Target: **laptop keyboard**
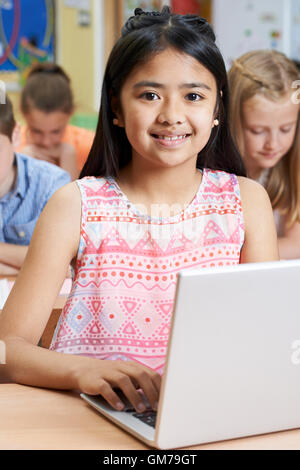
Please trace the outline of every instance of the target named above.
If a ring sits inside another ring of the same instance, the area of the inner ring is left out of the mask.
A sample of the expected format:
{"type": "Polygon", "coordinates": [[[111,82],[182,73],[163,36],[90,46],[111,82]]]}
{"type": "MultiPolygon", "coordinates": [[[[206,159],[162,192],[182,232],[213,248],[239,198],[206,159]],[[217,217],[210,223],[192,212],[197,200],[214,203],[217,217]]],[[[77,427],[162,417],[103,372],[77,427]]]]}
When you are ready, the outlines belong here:
{"type": "Polygon", "coordinates": [[[155,428],[157,413],[156,411],[150,410],[143,413],[134,413],[131,415],[135,417],[138,419],[148,425],[154,428],[155,428]]]}
{"type": "Polygon", "coordinates": [[[154,428],[155,428],[156,421],[157,411],[152,410],[152,408],[147,399],[145,395],[140,391],[139,392],[146,408],[146,412],[136,412],[135,408],[133,406],[129,401],[125,395],[119,390],[117,390],[117,393],[123,402],[125,406],[123,412],[125,412],[129,413],[134,417],[138,419],[144,423],[154,428]]]}

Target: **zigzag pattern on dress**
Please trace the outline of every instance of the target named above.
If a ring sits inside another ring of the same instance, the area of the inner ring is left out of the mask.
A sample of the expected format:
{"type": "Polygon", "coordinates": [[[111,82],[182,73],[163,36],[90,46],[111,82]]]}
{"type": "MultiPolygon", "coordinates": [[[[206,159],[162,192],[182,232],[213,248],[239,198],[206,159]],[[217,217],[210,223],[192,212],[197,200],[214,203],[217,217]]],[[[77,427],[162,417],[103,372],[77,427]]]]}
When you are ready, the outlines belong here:
{"type": "Polygon", "coordinates": [[[234,174],[204,169],[200,186],[193,200],[183,212],[169,218],[154,218],[140,213],[121,190],[113,178],[101,178],[87,177],[77,181],[82,197],[82,217],[80,242],[72,288],[54,335],[50,348],[60,352],[84,355],[100,359],[136,361],[163,373],[178,272],[183,269],[199,267],[203,268],[238,264],[244,239],[244,225],[238,180],[234,174]]]}

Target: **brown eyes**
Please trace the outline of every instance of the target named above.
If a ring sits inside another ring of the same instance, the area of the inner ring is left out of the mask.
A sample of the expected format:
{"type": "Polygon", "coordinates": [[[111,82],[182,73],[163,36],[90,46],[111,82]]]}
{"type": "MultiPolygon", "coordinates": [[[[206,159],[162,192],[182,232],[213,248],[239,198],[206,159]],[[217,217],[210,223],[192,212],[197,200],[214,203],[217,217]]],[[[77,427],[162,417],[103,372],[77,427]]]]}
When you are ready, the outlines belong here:
{"type": "Polygon", "coordinates": [[[158,95],[152,92],[146,92],[142,94],[141,97],[142,98],[146,99],[148,101],[153,101],[159,99],[158,95]]]}
{"type": "Polygon", "coordinates": [[[204,98],[200,95],[196,93],[188,93],[190,94],[186,95],[186,99],[190,101],[199,101],[203,99],[204,98]]]}
{"type": "MultiPolygon", "coordinates": [[[[146,92],[139,96],[142,98],[147,100],[148,101],[154,101],[160,99],[160,98],[156,93],[152,92],[146,92]]],[[[196,93],[190,93],[186,95],[185,98],[188,101],[199,101],[204,99],[200,94],[196,93]]]]}

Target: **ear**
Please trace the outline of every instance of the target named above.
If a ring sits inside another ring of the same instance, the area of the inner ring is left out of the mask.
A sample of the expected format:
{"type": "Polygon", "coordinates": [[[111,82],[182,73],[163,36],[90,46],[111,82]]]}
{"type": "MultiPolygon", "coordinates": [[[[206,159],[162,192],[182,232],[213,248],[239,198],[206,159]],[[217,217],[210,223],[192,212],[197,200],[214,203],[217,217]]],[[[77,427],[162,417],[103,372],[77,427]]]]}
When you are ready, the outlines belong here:
{"type": "Polygon", "coordinates": [[[115,115],[117,119],[117,124],[115,122],[115,125],[118,125],[120,127],[124,127],[124,122],[123,115],[120,108],[120,104],[118,98],[114,96],[112,96],[111,99],[111,106],[112,110],[115,115]]]}

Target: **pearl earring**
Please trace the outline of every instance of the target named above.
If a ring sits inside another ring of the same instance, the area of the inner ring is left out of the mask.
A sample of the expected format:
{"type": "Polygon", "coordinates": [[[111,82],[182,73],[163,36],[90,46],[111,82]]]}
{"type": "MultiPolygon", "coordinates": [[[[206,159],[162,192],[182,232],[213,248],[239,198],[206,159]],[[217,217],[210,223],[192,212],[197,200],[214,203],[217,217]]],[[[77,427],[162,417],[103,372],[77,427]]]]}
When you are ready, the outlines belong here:
{"type": "Polygon", "coordinates": [[[119,124],[119,120],[116,118],[113,119],[113,124],[117,126],[119,124]]]}
{"type": "Polygon", "coordinates": [[[219,125],[219,120],[217,119],[214,120],[214,125],[217,126],[219,125]]]}

